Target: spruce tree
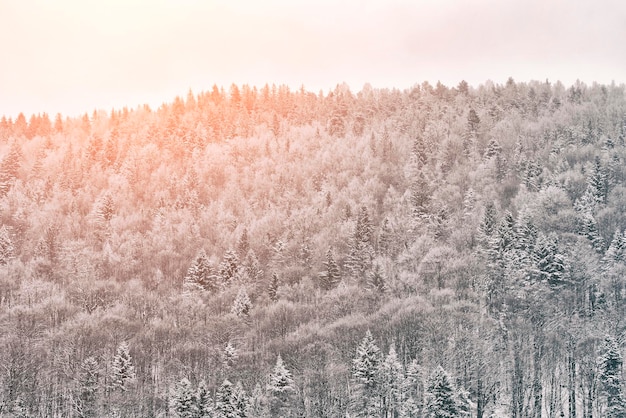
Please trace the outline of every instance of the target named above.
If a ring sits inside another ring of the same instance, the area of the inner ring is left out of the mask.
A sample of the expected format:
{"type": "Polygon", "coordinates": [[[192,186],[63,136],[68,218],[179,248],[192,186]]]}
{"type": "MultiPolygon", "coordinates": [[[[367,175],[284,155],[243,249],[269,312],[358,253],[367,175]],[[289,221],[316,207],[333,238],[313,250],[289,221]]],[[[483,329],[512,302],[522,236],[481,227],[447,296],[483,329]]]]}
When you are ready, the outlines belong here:
{"type": "Polygon", "coordinates": [[[199,384],[197,389],[194,395],[194,418],[211,418],[213,410],[212,405],[212,400],[205,381],[203,379],[199,384]]]}
{"type": "Polygon", "coordinates": [[[80,371],[79,390],[78,398],[79,400],[78,406],[79,410],[79,415],[86,418],[91,417],[98,417],[98,412],[97,407],[99,384],[99,366],[97,360],[91,356],[84,359],[81,365],[80,371]]]}
{"type": "Polygon", "coordinates": [[[222,365],[227,369],[231,368],[235,364],[237,357],[238,359],[238,354],[237,349],[233,346],[231,342],[229,341],[224,350],[222,354],[222,365]]]}
{"type": "Polygon", "coordinates": [[[320,275],[320,284],[323,290],[328,290],[332,289],[340,280],[341,278],[339,268],[336,263],[331,249],[329,248],[326,254],[326,262],[323,262],[325,269],[320,275]]]}
{"type": "Polygon", "coordinates": [[[239,291],[234,301],[231,309],[231,313],[238,317],[245,318],[249,317],[249,314],[252,307],[251,301],[245,288],[242,287],[239,291]]]}
{"type": "Polygon", "coordinates": [[[566,281],[567,267],[567,263],[565,257],[560,252],[558,248],[558,240],[555,234],[550,234],[546,236],[540,233],[537,240],[535,251],[535,255],[538,277],[539,281],[546,283],[552,287],[562,285],[566,281]]]}
{"type": "Polygon", "coordinates": [[[136,376],[135,371],[129,351],[129,344],[125,341],[118,346],[112,365],[112,373],[111,377],[112,383],[111,382],[113,388],[123,391],[127,390],[130,383],[134,381],[136,376]]]}
{"type": "Polygon", "coordinates": [[[389,352],[385,359],[381,365],[381,394],[383,398],[383,407],[385,416],[397,417],[400,414],[404,400],[404,393],[403,389],[404,377],[404,372],[396,353],[395,347],[391,345],[389,352]]]}
{"type": "Polygon", "coordinates": [[[186,378],[182,378],[174,387],[170,401],[170,407],[175,417],[184,418],[196,418],[196,412],[194,396],[195,395],[190,381],[186,378]]]}
{"type": "Polygon", "coordinates": [[[428,418],[453,418],[459,416],[459,412],[455,398],[455,390],[448,375],[442,367],[438,366],[431,374],[428,380],[426,390],[425,397],[424,416],[428,418]]]}
{"type": "Polygon", "coordinates": [[[184,278],[183,285],[183,290],[187,292],[195,290],[199,290],[216,291],[218,287],[215,277],[213,274],[211,265],[205,252],[202,249],[188,270],[184,278]]]}
{"type": "Polygon", "coordinates": [[[292,397],[295,390],[295,385],[290,371],[286,368],[280,355],[279,354],[275,365],[270,375],[267,389],[270,399],[270,414],[273,416],[285,416],[292,406],[291,403],[292,397]]]}
{"type": "Polygon", "coordinates": [[[219,264],[218,275],[221,281],[221,284],[225,286],[229,284],[236,276],[239,268],[239,259],[234,251],[229,250],[224,254],[223,261],[219,264]]]}
{"type": "Polygon", "coordinates": [[[268,287],[268,295],[270,299],[275,303],[278,299],[277,291],[278,289],[278,277],[276,272],[274,272],[271,279],[270,283],[268,287]]]}
{"type": "Polygon", "coordinates": [[[8,263],[10,259],[14,257],[14,249],[13,242],[10,235],[9,230],[5,224],[0,227],[0,265],[4,265],[8,263]]]}
{"type": "Polygon", "coordinates": [[[373,416],[379,413],[380,379],[381,354],[380,350],[376,345],[369,329],[365,336],[357,348],[355,357],[353,360],[352,372],[355,382],[352,401],[352,410],[356,416],[362,417],[373,416]]]}
{"type": "Polygon", "coordinates": [[[622,418],[626,417],[626,400],[624,397],[622,389],[622,370],[623,358],[617,341],[611,336],[606,336],[603,346],[603,351],[598,360],[599,366],[599,377],[601,385],[601,392],[605,401],[605,408],[602,416],[609,418],[622,418]]]}
{"type": "Polygon", "coordinates": [[[235,402],[233,395],[233,385],[227,378],[220,386],[216,394],[214,414],[214,418],[238,418],[235,402]]]}

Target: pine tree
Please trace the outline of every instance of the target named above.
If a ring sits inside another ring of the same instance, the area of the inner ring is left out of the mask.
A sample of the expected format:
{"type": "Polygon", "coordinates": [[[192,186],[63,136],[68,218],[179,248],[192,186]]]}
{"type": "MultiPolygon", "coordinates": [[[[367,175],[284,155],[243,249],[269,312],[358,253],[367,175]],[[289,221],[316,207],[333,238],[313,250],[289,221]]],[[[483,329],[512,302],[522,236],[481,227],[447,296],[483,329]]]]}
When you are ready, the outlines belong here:
{"type": "Polygon", "coordinates": [[[229,250],[224,254],[223,261],[219,264],[218,275],[223,285],[228,285],[236,276],[239,269],[239,259],[234,251],[229,250]]]}
{"type": "Polygon", "coordinates": [[[581,230],[581,234],[587,237],[590,242],[592,246],[597,252],[602,253],[604,252],[605,242],[601,235],[599,234],[598,230],[597,223],[592,213],[588,212],[584,212],[581,216],[582,226],[581,230]]]}
{"type": "Polygon", "coordinates": [[[20,146],[15,142],[13,142],[10,147],[7,155],[2,160],[0,164],[0,197],[7,194],[16,178],[17,178],[22,159],[22,152],[20,146]]]}
{"type": "Polygon", "coordinates": [[[222,354],[222,365],[227,369],[231,368],[235,363],[238,357],[238,353],[236,349],[229,340],[222,354]]]}
{"type": "Polygon", "coordinates": [[[391,256],[391,236],[392,232],[389,220],[385,218],[382,223],[378,237],[378,253],[384,256],[391,256]]]}
{"type": "Polygon", "coordinates": [[[9,261],[14,255],[14,248],[12,240],[10,236],[9,230],[5,224],[0,227],[0,265],[6,265],[9,261]]]}
{"type": "Polygon", "coordinates": [[[363,278],[365,273],[371,266],[374,251],[371,244],[372,227],[368,216],[367,208],[362,207],[358,214],[354,233],[351,241],[350,252],[347,258],[345,265],[348,270],[354,278],[363,278]]]}
{"type": "Polygon", "coordinates": [[[386,289],[386,281],[384,273],[380,263],[375,262],[371,271],[369,274],[368,283],[368,289],[375,291],[379,293],[384,293],[386,289]]]}
{"type": "Polygon", "coordinates": [[[245,258],[248,253],[250,249],[250,245],[249,241],[247,228],[244,228],[244,229],[241,234],[237,243],[237,253],[240,258],[245,258]]]}
{"type": "Polygon", "coordinates": [[[267,389],[270,399],[270,412],[271,416],[284,416],[286,412],[290,409],[292,396],[295,391],[295,385],[290,371],[286,368],[280,355],[278,355],[276,363],[270,375],[267,389]]]}
{"type": "Polygon", "coordinates": [[[430,418],[451,418],[459,416],[459,412],[455,398],[455,390],[448,375],[442,367],[438,366],[431,374],[428,380],[425,395],[425,404],[424,409],[425,417],[430,418]]]}
{"type": "Polygon", "coordinates": [[[188,292],[195,290],[202,290],[213,291],[217,290],[218,285],[217,285],[215,276],[213,274],[211,265],[205,252],[202,249],[188,270],[183,281],[183,290],[188,292]]]}
{"type": "Polygon", "coordinates": [[[536,243],[535,256],[539,280],[546,283],[552,287],[562,285],[566,281],[567,267],[565,257],[559,252],[558,245],[558,240],[555,234],[551,233],[550,235],[546,236],[540,233],[536,243]]]}
{"type": "Polygon", "coordinates": [[[404,378],[404,371],[398,359],[395,348],[392,343],[388,354],[381,365],[381,392],[383,399],[383,404],[384,416],[396,417],[400,414],[404,400],[403,386],[404,378]]]}
{"type": "Polygon", "coordinates": [[[238,418],[235,402],[233,395],[233,385],[227,378],[220,386],[216,394],[214,414],[214,418],[238,418]]]}
{"type": "Polygon", "coordinates": [[[339,268],[336,263],[331,249],[329,248],[326,255],[326,262],[323,262],[325,269],[320,275],[320,284],[323,290],[328,290],[332,289],[340,280],[341,278],[339,268]]]}
{"type": "Polygon", "coordinates": [[[493,203],[488,203],[485,207],[483,219],[480,225],[480,232],[483,238],[483,243],[485,246],[491,237],[492,237],[496,230],[497,225],[496,216],[496,211],[495,207],[493,203]]]}
{"type": "Polygon", "coordinates": [[[278,296],[277,292],[279,284],[277,272],[273,272],[271,280],[270,283],[268,287],[268,295],[270,299],[274,302],[278,301],[278,296]]]}
{"type": "Polygon", "coordinates": [[[112,197],[109,193],[105,193],[99,200],[95,211],[96,217],[98,224],[104,227],[108,225],[112,218],[114,213],[114,206],[112,197]]]}
{"type": "Polygon", "coordinates": [[[97,407],[99,383],[99,366],[97,360],[93,357],[88,357],[82,362],[80,370],[79,392],[78,397],[79,401],[78,408],[80,417],[98,417],[98,411],[97,407]]]}
{"type": "Polygon", "coordinates": [[[601,164],[600,158],[596,156],[594,161],[594,165],[593,170],[588,181],[588,185],[597,203],[605,203],[608,195],[608,176],[605,170],[601,164]]]}
{"type": "MultiPolygon", "coordinates": [[[[626,260],[626,233],[621,233],[619,229],[617,229],[614,234],[611,242],[607,250],[603,259],[605,270],[608,270],[616,264],[619,263],[624,263],[626,260]]],[[[2,248],[1,243],[0,248],[2,248]]]]}
{"type": "Polygon", "coordinates": [[[199,384],[197,389],[194,395],[194,418],[212,418],[212,401],[205,381],[203,379],[199,384]]]}
{"type": "Polygon", "coordinates": [[[182,378],[175,386],[170,401],[170,407],[175,416],[181,418],[196,418],[196,412],[194,394],[191,383],[187,378],[182,378]]]}
{"type": "Polygon", "coordinates": [[[237,382],[234,387],[233,392],[233,403],[235,407],[236,416],[239,418],[243,418],[248,417],[248,412],[250,408],[250,402],[241,382],[237,382]]]}
{"type": "Polygon", "coordinates": [[[353,392],[352,407],[355,416],[362,417],[374,416],[379,413],[379,401],[381,354],[380,349],[375,345],[373,337],[368,329],[364,338],[356,349],[356,356],[353,360],[353,365],[352,372],[355,382],[355,387],[353,392]]]}
{"type": "Polygon", "coordinates": [[[128,388],[128,385],[136,379],[135,371],[129,351],[129,344],[125,341],[118,346],[112,365],[112,373],[111,378],[112,382],[111,384],[114,389],[118,389],[125,392],[128,388]]]}
{"type": "Polygon", "coordinates": [[[249,314],[252,307],[252,304],[248,295],[247,291],[242,287],[239,291],[234,301],[233,305],[231,309],[231,313],[238,317],[243,318],[248,318],[249,314]]]}
{"type": "Polygon", "coordinates": [[[599,366],[599,377],[601,385],[601,392],[605,400],[605,409],[602,416],[609,418],[622,418],[626,417],[626,400],[624,397],[622,389],[622,367],[623,361],[621,352],[617,342],[613,337],[607,336],[604,341],[602,353],[598,360],[599,366]]]}

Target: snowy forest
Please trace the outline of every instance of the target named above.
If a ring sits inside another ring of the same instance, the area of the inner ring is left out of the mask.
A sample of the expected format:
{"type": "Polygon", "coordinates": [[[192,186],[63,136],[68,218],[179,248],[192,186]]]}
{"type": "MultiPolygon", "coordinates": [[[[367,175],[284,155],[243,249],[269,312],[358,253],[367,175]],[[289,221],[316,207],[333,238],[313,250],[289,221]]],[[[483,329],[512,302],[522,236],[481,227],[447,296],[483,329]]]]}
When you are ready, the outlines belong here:
{"type": "Polygon", "coordinates": [[[625,378],[622,363],[626,333],[626,86],[510,80],[503,84],[433,86],[426,82],[403,90],[365,87],[355,93],[344,83],[325,93],[278,86],[232,86],[178,97],[154,110],[146,105],[69,117],[43,114],[0,119],[0,417],[533,417],[626,417],[625,378]]]}

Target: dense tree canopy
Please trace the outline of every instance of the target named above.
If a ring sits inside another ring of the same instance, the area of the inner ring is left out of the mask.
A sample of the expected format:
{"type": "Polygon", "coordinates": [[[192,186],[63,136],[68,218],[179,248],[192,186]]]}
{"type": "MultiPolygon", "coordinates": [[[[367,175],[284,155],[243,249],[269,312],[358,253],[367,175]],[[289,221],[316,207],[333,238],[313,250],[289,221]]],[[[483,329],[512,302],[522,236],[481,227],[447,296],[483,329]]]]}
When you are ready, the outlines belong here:
{"type": "Polygon", "coordinates": [[[291,91],[287,86],[232,86],[180,97],[154,110],[146,106],[94,112],[73,118],[22,115],[0,121],[0,416],[6,416],[246,416],[454,416],[623,416],[623,353],[625,301],[626,193],[626,99],[624,86],[510,81],[502,84],[444,86],[422,83],[405,90],[365,88],[353,93],[345,83],[328,92],[291,91]]]}

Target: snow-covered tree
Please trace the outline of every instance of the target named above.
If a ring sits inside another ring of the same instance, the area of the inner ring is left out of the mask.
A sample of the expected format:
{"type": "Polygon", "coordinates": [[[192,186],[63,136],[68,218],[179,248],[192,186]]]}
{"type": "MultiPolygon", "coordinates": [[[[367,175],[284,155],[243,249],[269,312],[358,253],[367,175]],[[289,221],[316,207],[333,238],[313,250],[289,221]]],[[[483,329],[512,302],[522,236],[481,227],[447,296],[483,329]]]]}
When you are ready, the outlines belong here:
{"type": "Polygon", "coordinates": [[[269,382],[267,388],[269,396],[270,406],[270,412],[272,416],[281,416],[286,413],[286,411],[290,409],[290,404],[292,396],[295,391],[295,384],[290,371],[286,367],[283,362],[282,358],[279,354],[275,365],[269,377],[269,382]]]}
{"type": "Polygon", "coordinates": [[[546,236],[540,233],[538,237],[535,252],[538,280],[546,283],[552,287],[563,285],[567,278],[567,262],[564,256],[559,250],[557,237],[553,234],[546,236]]]}
{"type": "Polygon", "coordinates": [[[218,289],[218,283],[213,273],[211,264],[204,250],[201,250],[196,258],[188,270],[183,281],[183,292],[191,292],[195,290],[201,290],[214,291],[218,289]]]}
{"type": "Polygon", "coordinates": [[[98,362],[94,357],[90,356],[83,360],[79,373],[79,380],[78,397],[79,401],[77,406],[78,412],[81,417],[97,417],[98,415],[97,407],[99,384],[99,374],[100,374],[98,362]]]}
{"type": "Polygon", "coordinates": [[[118,347],[112,363],[111,385],[114,389],[118,389],[125,392],[128,388],[128,385],[135,380],[136,376],[131,356],[130,357],[129,346],[127,342],[123,341],[118,347]]]}
{"type": "Polygon", "coordinates": [[[438,366],[430,375],[427,384],[425,395],[424,416],[428,418],[452,418],[460,416],[455,397],[455,389],[448,375],[442,367],[438,366]]]}
{"type": "Polygon", "coordinates": [[[231,313],[241,318],[248,318],[252,305],[251,301],[245,288],[241,287],[235,299],[231,308],[231,313]]]}
{"type": "Polygon", "coordinates": [[[326,261],[322,264],[324,264],[325,270],[320,273],[320,284],[323,289],[328,290],[332,289],[340,280],[341,276],[339,268],[336,263],[331,249],[329,248],[326,254],[326,261]]]}
{"type": "Polygon", "coordinates": [[[602,416],[609,418],[622,418],[626,417],[626,400],[623,394],[622,369],[623,361],[622,355],[617,341],[611,336],[607,336],[604,341],[601,355],[598,359],[599,367],[599,377],[601,385],[601,392],[605,401],[605,407],[602,416]]]}
{"type": "Polygon", "coordinates": [[[175,416],[181,418],[196,418],[196,412],[194,395],[195,395],[190,381],[186,378],[182,378],[179,382],[177,382],[172,392],[170,400],[170,408],[175,416]]]}
{"type": "Polygon", "coordinates": [[[231,342],[229,341],[226,346],[222,354],[222,364],[225,368],[229,368],[233,366],[238,358],[238,354],[237,349],[233,346],[231,342]]]}
{"type": "Polygon", "coordinates": [[[352,410],[355,416],[362,417],[373,416],[379,413],[380,379],[381,354],[380,350],[376,345],[369,329],[365,336],[357,348],[355,357],[352,362],[353,363],[352,372],[355,383],[352,398],[352,410]]]}
{"type": "Polygon", "coordinates": [[[213,410],[212,405],[212,400],[205,381],[201,380],[196,391],[194,394],[194,408],[195,418],[211,418],[213,410]]]}
{"type": "Polygon", "coordinates": [[[214,415],[215,418],[238,418],[236,409],[235,400],[233,396],[233,385],[227,378],[220,386],[216,393],[214,415]]]}
{"type": "Polygon", "coordinates": [[[268,287],[268,295],[270,299],[270,300],[275,301],[274,302],[278,300],[277,289],[278,291],[278,276],[276,272],[274,272],[270,281],[270,283],[268,287]]]}
{"type": "Polygon", "coordinates": [[[404,371],[396,353],[395,347],[391,345],[389,352],[382,363],[380,368],[381,386],[381,393],[383,401],[384,416],[396,417],[400,414],[404,400],[403,386],[404,378],[404,371]]]}
{"type": "Polygon", "coordinates": [[[221,285],[226,285],[230,283],[232,279],[236,277],[239,267],[239,259],[236,253],[232,250],[228,250],[224,255],[223,259],[219,266],[218,271],[218,275],[221,281],[221,285]]]}
{"type": "Polygon", "coordinates": [[[5,224],[0,227],[0,265],[4,265],[8,263],[10,259],[14,257],[14,249],[13,242],[10,235],[9,230],[5,224]]]}

